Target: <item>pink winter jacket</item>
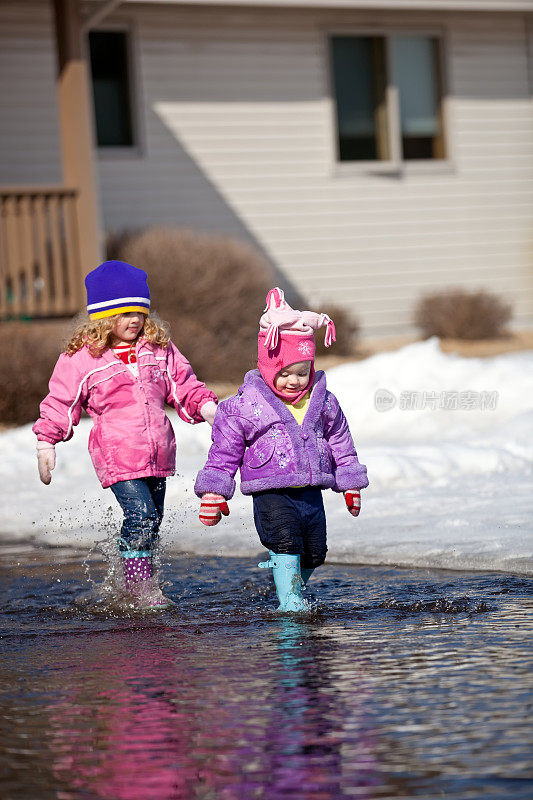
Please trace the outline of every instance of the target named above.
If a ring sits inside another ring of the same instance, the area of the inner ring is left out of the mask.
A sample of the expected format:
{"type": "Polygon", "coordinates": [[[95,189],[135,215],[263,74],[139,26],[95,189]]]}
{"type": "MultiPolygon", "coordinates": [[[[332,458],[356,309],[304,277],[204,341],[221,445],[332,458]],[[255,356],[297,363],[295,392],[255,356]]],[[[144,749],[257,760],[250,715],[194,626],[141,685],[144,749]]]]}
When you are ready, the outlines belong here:
{"type": "Polygon", "coordinates": [[[39,440],[54,443],[70,440],[84,408],[95,422],[89,436],[89,451],[97,474],[104,488],[119,481],[145,477],[165,477],[174,474],[176,449],[174,432],[165,412],[165,403],[174,406],[183,420],[192,424],[204,421],[199,411],[207,401],[218,399],[194,374],[190,365],[172,342],[164,349],[141,339],[135,348],[139,373],[138,378],[108,349],[95,359],[85,346],[72,356],[61,354],[49,382],[50,392],[40,405],[40,417],[32,428],[39,440]]]}

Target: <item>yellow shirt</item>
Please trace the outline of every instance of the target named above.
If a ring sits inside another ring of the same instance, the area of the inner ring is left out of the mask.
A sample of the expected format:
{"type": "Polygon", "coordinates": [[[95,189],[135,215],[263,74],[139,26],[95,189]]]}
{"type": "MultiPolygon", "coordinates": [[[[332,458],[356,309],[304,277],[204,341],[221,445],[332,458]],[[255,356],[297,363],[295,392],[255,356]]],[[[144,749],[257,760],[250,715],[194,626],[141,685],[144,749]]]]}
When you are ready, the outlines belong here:
{"type": "MultiPolygon", "coordinates": [[[[293,415],[300,426],[302,425],[310,400],[311,391],[309,391],[295,404],[291,404],[290,401],[282,400],[293,415]]],[[[305,488],[302,486],[295,486],[291,488],[305,488]]]]}
{"type": "Polygon", "coordinates": [[[310,392],[307,392],[297,403],[293,404],[289,401],[283,401],[295,418],[299,426],[301,426],[304,420],[305,415],[310,401],[310,392]]]}

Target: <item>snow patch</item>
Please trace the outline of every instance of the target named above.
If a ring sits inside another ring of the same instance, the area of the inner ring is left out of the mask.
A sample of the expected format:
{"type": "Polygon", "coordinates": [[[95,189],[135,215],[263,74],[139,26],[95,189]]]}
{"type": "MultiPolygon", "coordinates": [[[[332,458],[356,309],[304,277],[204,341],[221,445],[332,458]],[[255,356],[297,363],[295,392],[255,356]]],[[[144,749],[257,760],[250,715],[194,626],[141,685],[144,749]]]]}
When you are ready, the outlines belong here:
{"type": "MultiPolygon", "coordinates": [[[[482,359],[472,359],[443,353],[435,339],[329,370],[328,387],[337,395],[348,418],[361,461],[367,464],[371,486],[363,492],[361,516],[356,520],[349,516],[339,495],[326,491],[329,560],[338,562],[507,571],[533,573],[532,499],[533,455],[533,353],[529,351],[482,359]],[[385,391],[394,401],[386,411],[376,403],[376,393],[385,391]],[[482,397],[492,399],[484,407],[482,397]],[[449,406],[439,407],[442,398],[449,406]]],[[[0,540],[7,542],[31,540],[49,545],[90,546],[119,529],[121,512],[110,490],[101,490],[86,449],[91,422],[83,418],[70,442],[56,446],[57,462],[50,487],[40,483],[37,473],[34,436],[29,425],[0,434],[0,472],[3,512],[0,521],[0,540]]],[[[203,464],[211,440],[208,425],[187,426],[170,412],[178,442],[177,476],[168,480],[166,514],[161,535],[170,550],[201,554],[239,555],[253,558],[262,550],[252,521],[251,500],[237,493],[230,503],[231,515],[215,528],[205,528],[197,518],[199,503],[193,492],[194,477],[203,464]]]]}

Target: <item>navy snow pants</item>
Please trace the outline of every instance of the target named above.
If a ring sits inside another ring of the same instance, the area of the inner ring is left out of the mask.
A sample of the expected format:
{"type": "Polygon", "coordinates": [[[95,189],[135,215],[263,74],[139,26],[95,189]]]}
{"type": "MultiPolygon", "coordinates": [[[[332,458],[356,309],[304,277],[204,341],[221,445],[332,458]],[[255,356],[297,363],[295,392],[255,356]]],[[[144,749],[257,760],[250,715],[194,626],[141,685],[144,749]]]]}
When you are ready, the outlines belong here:
{"type": "Polygon", "coordinates": [[[321,489],[317,487],[277,489],[253,493],[254,521],[262,544],[268,549],[280,554],[299,554],[301,567],[311,569],[321,565],[325,561],[327,549],[326,542],[326,522],[321,489]]]}

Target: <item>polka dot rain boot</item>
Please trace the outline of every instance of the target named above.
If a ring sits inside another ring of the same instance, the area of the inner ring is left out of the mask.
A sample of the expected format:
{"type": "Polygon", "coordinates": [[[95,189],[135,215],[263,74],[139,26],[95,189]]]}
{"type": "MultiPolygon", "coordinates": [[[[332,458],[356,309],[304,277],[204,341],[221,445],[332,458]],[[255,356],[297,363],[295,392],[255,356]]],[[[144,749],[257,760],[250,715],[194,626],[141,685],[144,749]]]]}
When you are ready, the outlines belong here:
{"type": "Polygon", "coordinates": [[[172,602],[164,596],[159,587],[154,586],[152,557],[148,551],[128,551],[122,553],[122,564],[126,591],[135,598],[139,607],[151,609],[163,609],[171,606],[172,602]]]}

